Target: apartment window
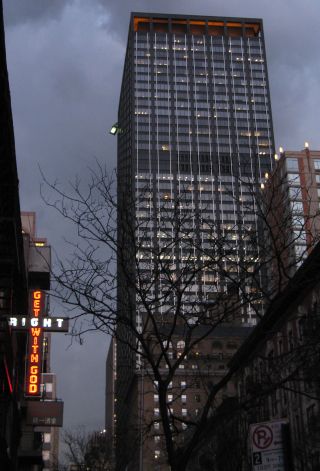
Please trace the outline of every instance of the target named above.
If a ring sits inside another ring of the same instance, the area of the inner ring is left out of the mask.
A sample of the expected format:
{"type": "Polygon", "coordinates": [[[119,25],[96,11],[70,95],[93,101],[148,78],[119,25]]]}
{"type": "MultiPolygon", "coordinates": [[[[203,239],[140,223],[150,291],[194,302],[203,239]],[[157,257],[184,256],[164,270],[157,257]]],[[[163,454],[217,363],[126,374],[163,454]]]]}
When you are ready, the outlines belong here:
{"type": "Polygon", "coordinates": [[[159,408],[154,408],[154,416],[159,417],[159,408]]]}
{"type": "Polygon", "coordinates": [[[300,176],[298,174],[288,173],[287,177],[288,181],[291,185],[300,185],[300,176]]]}
{"type": "Polygon", "coordinates": [[[167,399],[168,399],[168,403],[171,403],[173,400],[173,395],[172,394],[168,394],[167,399]]]}
{"type": "Polygon", "coordinates": [[[50,459],[50,452],[46,450],[44,451],[42,451],[42,457],[44,461],[49,461],[50,459]]]}
{"type": "Polygon", "coordinates": [[[306,319],[305,318],[301,318],[303,319],[300,319],[298,324],[299,338],[301,340],[303,340],[304,336],[305,328],[306,319]]]}
{"type": "Polygon", "coordinates": [[[292,223],[294,227],[304,228],[304,217],[300,215],[293,215],[292,218],[292,223]]]}
{"type": "Polygon", "coordinates": [[[48,393],[52,393],[53,389],[53,387],[52,383],[45,383],[45,391],[48,393]]]}
{"type": "Polygon", "coordinates": [[[154,454],[154,458],[157,459],[161,458],[160,457],[160,450],[155,450],[154,454]]]}
{"type": "Polygon", "coordinates": [[[296,245],[295,248],[296,255],[300,262],[302,263],[302,258],[306,258],[305,257],[307,253],[307,249],[305,245],[296,245]]]}
{"type": "Polygon", "coordinates": [[[160,436],[159,435],[155,435],[154,437],[154,441],[157,445],[160,441],[160,436]]]}
{"type": "Polygon", "coordinates": [[[320,170],[320,160],[315,159],[314,161],[313,159],[314,165],[315,170],[320,170]]]}
{"type": "Polygon", "coordinates": [[[301,432],[300,421],[299,415],[296,415],[295,418],[295,422],[297,434],[298,438],[299,437],[301,436],[301,432]]]}
{"type": "Polygon", "coordinates": [[[181,398],[182,403],[186,403],[187,399],[187,395],[183,394],[182,393],[181,398]]]}
{"type": "Polygon", "coordinates": [[[294,171],[299,170],[298,159],[287,159],[287,168],[288,170],[292,170],[294,171]]]}
{"type": "Polygon", "coordinates": [[[181,388],[184,389],[188,386],[187,385],[186,381],[181,381],[181,388]]]}
{"type": "Polygon", "coordinates": [[[303,211],[303,206],[302,202],[298,201],[295,201],[291,202],[291,207],[293,212],[298,213],[302,213],[303,211]]]}
{"type": "Polygon", "coordinates": [[[159,430],[160,428],[160,423],[158,422],[154,422],[154,428],[155,430],[159,430]]]}
{"type": "Polygon", "coordinates": [[[51,434],[49,433],[44,433],[43,436],[43,442],[46,443],[50,443],[51,441],[51,434]]]}
{"type": "MultiPolygon", "coordinates": [[[[297,199],[301,199],[302,197],[301,188],[299,187],[290,187],[289,190],[289,194],[291,199],[295,200],[297,199]]],[[[319,176],[320,178],[320,175],[319,176]]]]}
{"type": "Polygon", "coordinates": [[[276,391],[272,393],[271,397],[271,401],[272,415],[275,416],[278,412],[277,392],[278,391],[276,391]]]}
{"type": "Polygon", "coordinates": [[[158,394],[154,394],[154,402],[158,402],[159,401],[159,397],[158,394]]]}
{"type": "Polygon", "coordinates": [[[293,333],[291,329],[288,333],[288,345],[289,351],[292,351],[294,347],[294,344],[293,333]]]}
{"type": "Polygon", "coordinates": [[[307,423],[309,431],[312,431],[312,429],[315,425],[315,404],[313,404],[306,409],[307,415],[307,423]]]}
{"type": "Polygon", "coordinates": [[[186,408],[182,408],[182,416],[185,416],[183,417],[187,416],[187,409],[186,408]]]}
{"type": "Polygon", "coordinates": [[[294,240],[296,243],[300,243],[305,245],[306,243],[306,235],[305,231],[301,230],[294,230],[294,240]]]}

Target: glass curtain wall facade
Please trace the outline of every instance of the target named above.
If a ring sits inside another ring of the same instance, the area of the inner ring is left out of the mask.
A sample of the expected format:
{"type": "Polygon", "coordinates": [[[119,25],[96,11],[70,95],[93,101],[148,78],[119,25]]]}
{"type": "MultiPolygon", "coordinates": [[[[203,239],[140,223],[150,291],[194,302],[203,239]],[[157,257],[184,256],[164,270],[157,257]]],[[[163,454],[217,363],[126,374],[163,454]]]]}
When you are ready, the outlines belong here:
{"type": "MultiPolygon", "coordinates": [[[[122,129],[119,139],[118,167],[119,175],[119,197],[128,198],[128,187],[135,198],[136,235],[140,248],[138,256],[141,268],[152,276],[152,247],[155,243],[164,249],[164,257],[171,261],[172,269],[183,266],[184,260],[190,261],[190,251],[194,250],[194,258],[199,258],[196,248],[181,242],[179,250],[167,250],[175,231],[172,221],[179,200],[179,210],[190,217],[181,216],[185,221],[188,238],[195,237],[202,261],[206,262],[206,251],[212,247],[212,224],[216,236],[228,241],[228,255],[225,268],[237,275],[237,262],[241,256],[248,259],[252,258],[252,248],[246,236],[258,231],[252,187],[258,188],[265,174],[271,170],[274,151],[274,142],[264,40],[261,20],[187,17],[132,14],[119,110],[119,125],[122,129]]],[[[214,291],[224,288],[219,272],[209,269],[188,288],[185,294],[185,304],[201,299],[209,301],[214,291]]],[[[242,322],[256,323],[249,308],[243,315],[242,322]]],[[[160,309],[165,312],[171,307],[164,304],[160,309]]],[[[136,322],[142,323],[138,313],[136,322]]]]}

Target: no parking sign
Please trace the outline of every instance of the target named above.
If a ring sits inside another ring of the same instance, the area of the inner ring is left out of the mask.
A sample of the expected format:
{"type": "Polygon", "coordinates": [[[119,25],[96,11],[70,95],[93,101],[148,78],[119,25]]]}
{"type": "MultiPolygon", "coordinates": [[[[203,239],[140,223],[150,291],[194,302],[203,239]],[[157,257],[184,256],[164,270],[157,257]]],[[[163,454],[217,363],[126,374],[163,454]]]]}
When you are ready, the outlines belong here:
{"type": "Polygon", "coordinates": [[[252,456],[252,471],[285,471],[284,457],[283,436],[282,432],[283,428],[289,421],[284,420],[277,421],[273,421],[262,423],[252,424],[250,427],[250,437],[252,456]]]}

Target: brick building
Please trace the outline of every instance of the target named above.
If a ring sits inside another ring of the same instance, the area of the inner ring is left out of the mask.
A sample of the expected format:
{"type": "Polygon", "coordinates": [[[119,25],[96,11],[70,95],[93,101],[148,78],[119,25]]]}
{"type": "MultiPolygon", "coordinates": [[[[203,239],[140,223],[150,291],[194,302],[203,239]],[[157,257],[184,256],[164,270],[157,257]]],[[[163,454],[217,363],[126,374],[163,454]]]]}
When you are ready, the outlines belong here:
{"type": "Polygon", "coordinates": [[[272,270],[271,278],[284,284],[288,281],[319,240],[320,230],[320,151],[310,149],[308,143],[305,143],[305,148],[300,151],[280,150],[279,154],[275,154],[276,164],[272,172],[266,174],[265,180],[262,184],[263,196],[266,206],[265,210],[267,223],[270,226],[268,230],[270,249],[270,253],[276,253],[270,266],[272,270]],[[273,236],[271,241],[270,234],[273,236]]]}

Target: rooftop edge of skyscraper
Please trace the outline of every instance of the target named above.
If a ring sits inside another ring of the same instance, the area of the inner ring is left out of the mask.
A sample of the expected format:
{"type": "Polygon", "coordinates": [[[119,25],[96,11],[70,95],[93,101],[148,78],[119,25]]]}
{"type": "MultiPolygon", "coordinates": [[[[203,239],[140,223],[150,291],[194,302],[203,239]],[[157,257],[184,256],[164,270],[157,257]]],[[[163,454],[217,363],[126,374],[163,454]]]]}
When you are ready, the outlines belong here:
{"type": "Polygon", "coordinates": [[[174,26],[175,29],[179,28],[182,30],[174,32],[183,32],[183,27],[187,26],[191,27],[191,34],[202,34],[200,33],[216,35],[219,33],[219,28],[227,27],[230,34],[236,36],[236,33],[241,31],[243,27],[249,31],[250,29],[252,35],[256,35],[263,30],[263,21],[259,18],[247,18],[211,16],[192,15],[172,14],[149,13],[143,12],[132,12],[130,18],[130,25],[134,27],[134,31],[143,31],[143,25],[151,24],[161,32],[165,32],[167,25],[168,27],[167,31],[174,26]],[[200,27],[207,27],[207,29],[203,28],[200,27]]]}

